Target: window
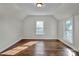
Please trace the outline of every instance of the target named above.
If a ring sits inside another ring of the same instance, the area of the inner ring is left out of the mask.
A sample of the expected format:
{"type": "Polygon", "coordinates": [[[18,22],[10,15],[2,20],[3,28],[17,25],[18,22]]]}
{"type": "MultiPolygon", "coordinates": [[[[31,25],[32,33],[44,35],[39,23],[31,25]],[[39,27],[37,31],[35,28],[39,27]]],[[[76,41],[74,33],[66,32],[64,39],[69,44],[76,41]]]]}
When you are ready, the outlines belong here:
{"type": "Polygon", "coordinates": [[[71,18],[67,20],[66,19],[65,26],[65,34],[64,32],[65,36],[64,34],[66,40],[71,43],[73,43],[73,19],[71,18]]]}
{"type": "Polygon", "coordinates": [[[44,33],[44,22],[42,21],[37,21],[36,24],[36,35],[43,35],[44,33]]]}

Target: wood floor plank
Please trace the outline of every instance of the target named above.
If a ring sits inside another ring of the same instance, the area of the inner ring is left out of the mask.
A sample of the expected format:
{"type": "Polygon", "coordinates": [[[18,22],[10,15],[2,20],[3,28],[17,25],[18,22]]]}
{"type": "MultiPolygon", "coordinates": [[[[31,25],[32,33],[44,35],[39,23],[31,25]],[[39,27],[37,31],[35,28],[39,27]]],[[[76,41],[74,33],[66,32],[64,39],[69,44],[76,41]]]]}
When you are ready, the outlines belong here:
{"type": "Polygon", "coordinates": [[[23,51],[29,48],[29,46],[34,46],[32,45],[36,44],[36,41],[33,41],[26,43],[20,46],[18,46],[9,50],[2,53],[2,55],[15,55],[22,52],[23,51]]]}
{"type": "Polygon", "coordinates": [[[41,41],[43,40],[39,41],[41,40],[33,40],[35,41],[29,40],[21,40],[21,41],[17,43],[3,52],[0,54],[3,56],[78,56],[79,54],[79,53],[75,51],[66,45],[61,42],[62,41],[54,40],[50,40],[52,41],[48,40],[43,41],[45,40],[41,41]]]}

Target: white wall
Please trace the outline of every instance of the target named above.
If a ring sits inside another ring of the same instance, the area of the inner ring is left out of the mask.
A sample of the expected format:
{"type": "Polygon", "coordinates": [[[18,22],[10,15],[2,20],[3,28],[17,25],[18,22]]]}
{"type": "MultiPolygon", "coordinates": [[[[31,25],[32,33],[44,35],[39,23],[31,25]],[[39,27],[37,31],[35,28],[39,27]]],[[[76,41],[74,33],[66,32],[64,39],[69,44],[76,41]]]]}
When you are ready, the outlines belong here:
{"type": "Polygon", "coordinates": [[[74,24],[74,37],[75,47],[78,52],[79,50],[79,15],[75,15],[77,16],[74,16],[74,20],[75,18],[74,22],[75,26],[74,24]]]}
{"type": "Polygon", "coordinates": [[[0,51],[2,51],[14,44],[16,42],[20,40],[21,38],[21,32],[20,34],[21,29],[20,31],[21,27],[19,26],[21,26],[21,22],[14,19],[13,20],[11,19],[1,19],[0,22],[0,51]]]}
{"type": "Polygon", "coordinates": [[[59,20],[58,23],[58,39],[63,39],[63,32],[64,28],[63,30],[64,24],[64,20],[59,20]]]}
{"type": "Polygon", "coordinates": [[[23,39],[57,39],[57,20],[52,16],[45,16],[41,15],[43,16],[37,15],[39,16],[34,15],[33,17],[33,15],[29,15],[28,17],[24,19],[24,31],[23,29],[24,32],[23,39]],[[44,29],[45,33],[46,34],[42,35],[39,36],[35,34],[36,32],[35,33],[36,27],[35,29],[36,24],[35,26],[36,21],[44,21],[44,29]]]}
{"type": "Polygon", "coordinates": [[[15,5],[15,7],[11,4],[0,4],[0,52],[1,52],[9,47],[17,42],[22,39],[21,33],[22,31],[22,19],[26,16],[25,13],[20,10],[17,9],[15,5]]]}

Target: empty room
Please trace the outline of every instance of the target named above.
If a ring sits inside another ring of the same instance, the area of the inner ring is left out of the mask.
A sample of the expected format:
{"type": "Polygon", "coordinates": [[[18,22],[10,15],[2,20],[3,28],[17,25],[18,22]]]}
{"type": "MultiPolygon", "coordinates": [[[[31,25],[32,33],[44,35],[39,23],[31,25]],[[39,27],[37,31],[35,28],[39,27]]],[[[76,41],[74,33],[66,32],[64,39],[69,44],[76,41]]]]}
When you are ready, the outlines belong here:
{"type": "Polygon", "coordinates": [[[0,56],[79,56],[79,32],[78,34],[79,30],[79,3],[0,3],[0,56]]]}

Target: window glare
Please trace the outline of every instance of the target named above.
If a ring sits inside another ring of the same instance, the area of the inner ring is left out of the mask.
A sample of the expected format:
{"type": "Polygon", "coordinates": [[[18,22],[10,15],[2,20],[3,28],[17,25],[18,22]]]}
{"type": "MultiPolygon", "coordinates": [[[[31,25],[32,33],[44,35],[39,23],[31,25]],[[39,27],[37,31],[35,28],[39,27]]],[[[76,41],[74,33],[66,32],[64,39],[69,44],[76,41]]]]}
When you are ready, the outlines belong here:
{"type": "Polygon", "coordinates": [[[44,22],[42,21],[37,21],[36,24],[36,34],[39,35],[43,35],[44,33],[44,22]]]}
{"type": "Polygon", "coordinates": [[[65,28],[64,37],[68,42],[73,43],[73,26],[72,19],[73,21],[72,17],[71,19],[66,20],[65,24],[65,28]]]}

